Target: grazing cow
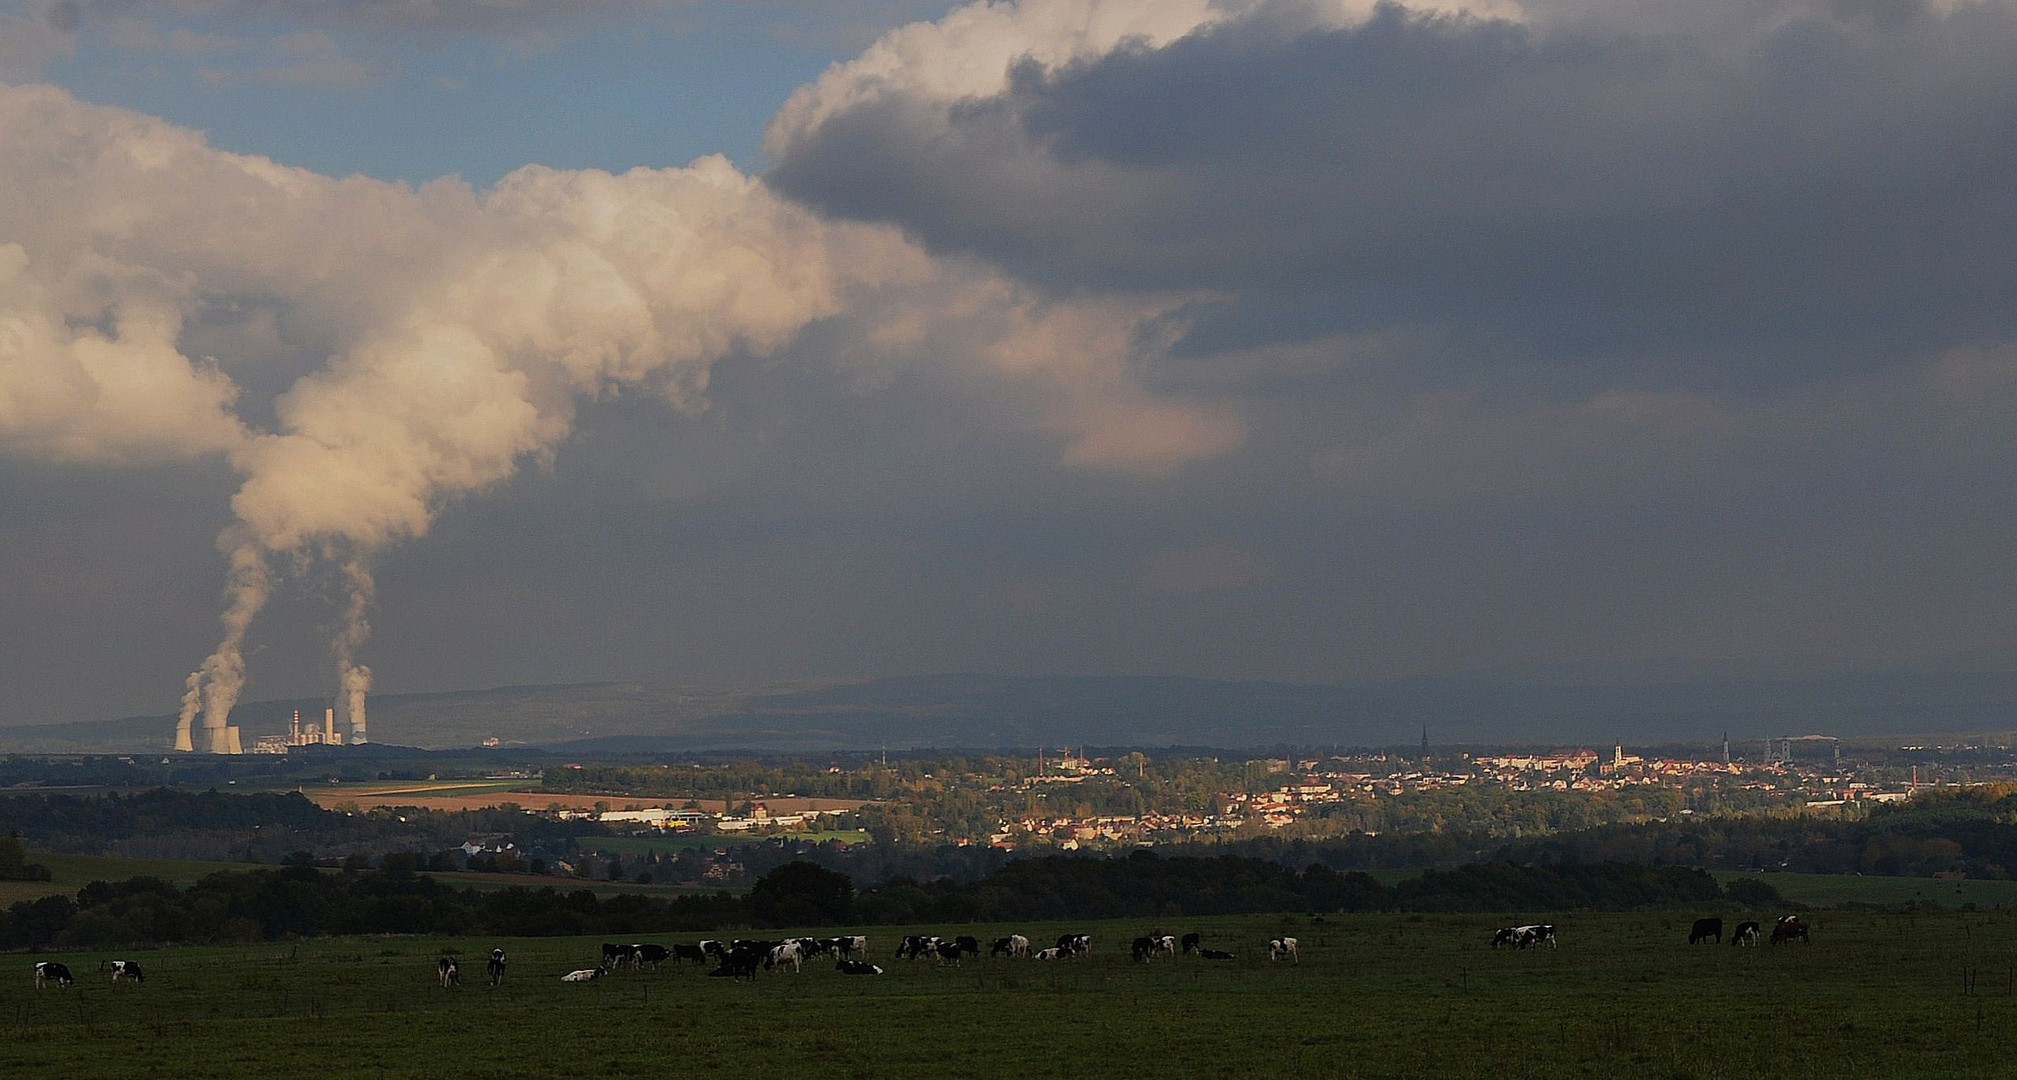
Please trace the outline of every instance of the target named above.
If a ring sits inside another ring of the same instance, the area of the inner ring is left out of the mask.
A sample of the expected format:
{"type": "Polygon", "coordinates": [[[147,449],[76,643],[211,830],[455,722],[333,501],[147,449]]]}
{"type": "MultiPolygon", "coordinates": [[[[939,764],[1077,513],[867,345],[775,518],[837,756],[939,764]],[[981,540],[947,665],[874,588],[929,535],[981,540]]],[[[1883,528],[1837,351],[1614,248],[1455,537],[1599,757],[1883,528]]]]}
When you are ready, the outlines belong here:
{"type": "Polygon", "coordinates": [[[1029,952],[1029,941],[1024,935],[1016,934],[996,939],[992,944],[988,954],[991,958],[998,955],[1005,955],[1013,958],[1027,956],[1029,952]]]}
{"type": "Polygon", "coordinates": [[[641,968],[648,964],[655,970],[671,955],[671,951],[663,946],[652,943],[644,943],[631,946],[630,958],[634,967],[641,968]]]}
{"type": "Polygon", "coordinates": [[[1722,944],[1723,920],[1719,917],[1709,917],[1695,920],[1689,936],[1688,944],[1693,945],[1708,941],[1722,944]]]}
{"type": "Polygon", "coordinates": [[[957,941],[938,940],[935,946],[935,954],[943,961],[949,963],[958,963],[964,951],[957,941]]]}
{"type": "Polygon", "coordinates": [[[604,970],[613,971],[627,959],[630,953],[631,946],[604,942],[601,946],[601,960],[600,965],[604,970]]]}
{"type": "Polygon", "coordinates": [[[1051,947],[1036,951],[1033,955],[1033,958],[1039,961],[1046,961],[1057,960],[1063,955],[1060,949],[1056,947],[1051,947]]]}
{"type": "Polygon", "coordinates": [[[1492,944],[1494,948],[1506,945],[1516,949],[1526,949],[1544,945],[1550,948],[1557,948],[1553,924],[1530,924],[1522,926],[1504,928],[1496,932],[1492,944]]]}
{"type": "Polygon", "coordinates": [[[979,943],[975,937],[967,935],[955,936],[954,943],[961,953],[977,958],[981,955],[979,943]]]}
{"type": "Polygon", "coordinates": [[[1155,950],[1156,939],[1151,937],[1143,936],[1132,940],[1130,949],[1132,961],[1140,962],[1146,961],[1155,950]]]}
{"type": "Polygon", "coordinates": [[[900,942],[896,951],[897,958],[911,960],[926,955],[936,955],[941,940],[936,936],[918,935],[905,935],[900,942]]]}
{"type": "Polygon", "coordinates": [[[749,948],[736,948],[730,950],[722,960],[720,966],[708,973],[709,977],[747,978],[753,981],[764,955],[757,950],[749,948]]]}
{"type": "Polygon", "coordinates": [[[868,940],[866,936],[855,935],[836,938],[838,954],[842,956],[849,956],[857,952],[865,952],[868,940]]]}
{"type": "Polygon", "coordinates": [[[1756,921],[1744,921],[1739,924],[1731,936],[1731,945],[1736,946],[1754,946],[1759,938],[1761,930],[1761,924],[1756,921]]]}
{"type": "Polygon", "coordinates": [[[604,969],[597,967],[595,968],[575,970],[560,977],[561,981],[568,982],[590,982],[599,979],[604,973],[604,969]]]}
{"type": "Polygon", "coordinates": [[[123,978],[130,978],[137,983],[144,983],[145,977],[138,962],[123,960],[111,960],[109,964],[111,982],[116,983],[123,978]]]}
{"type": "Polygon", "coordinates": [[[698,946],[704,957],[711,957],[717,962],[725,959],[729,951],[728,947],[721,941],[708,939],[699,942],[698,946]]]}
{"type": "Polygon", "coordinates": [[[1286,958],[1299,962],[1298,945],[1298,938],[1285,936],[1269,940],[1269,947],[1270,959],[1276,961],[1286,958]]]}
{"type": "Polygon", "coordinates": [[[443,988],[453,988],[459,986],[459,966],[456,960],[451,957],[444,956],[439,959],[437,965],[438,977],[443,988]]]}
{"type": "Polygon", "coordinates": [[[1199,954],[1203,960],[1234,960],[1236,955],[1232,952],[1200,947],[1199,954]]]}
{"type": "Polygon", "coordinates": [[[1785,915],[1778,919],[1770,936],[1769,943],[1775,945],[1785,941],[1797,939],[1803,942],[1809,942],[1808,927],[1797,915],[1785,915]]]}
{"type": "Polygon", "coordinates": [[[1173,957],[1177,956],[1177,948],[1178,940],[1175,936],[1167,935],[1155,937],[1155,952],[1173,957]]]}
{"type": "Polygon", "coordinates": [[[500,985],[505,975],[507,964],[505,949],[500,948],[494,948],[491,953],[486,966],[488,981],[489,985],[493,987],[500,985]]]}
{"type": "Polygon", "coordinates": [[[795,974],[800,972],[804,953],[798,941],[789,941],[769,949],[762,966],[767,970],[780,965],[789,964],[795,974]]]}
{"type": "Polygon", "coordinates": [[[681,965],[690,960],[695,962],[704,964],[708,958],[707,954],[702,945],[680,943],[673,946],[672,955],[674,962],[681,965]]]}
{"type": "Polygon", "coordinates": [[[1190,932],[1183,935],[1181,941],[1182,952],[1187,955],[1198,952],[1202,949],[1202,934],[1198,932],[1190,932]]]}
{"type": "Polygon", "coordinates": [[[44,987],[47,982],[55,982],[59,988],[67,988],[74,984],[74,977],[66,965],[58,962],[38,962],[34,965],[35,985],[38,990],[44,987]]]}
{"type": "Polygon", "coordinates": [[[837,961],[837,970],[841,973],[847,975],[883,975],[883,968],[870,962],[846,959],[837,961]]]}

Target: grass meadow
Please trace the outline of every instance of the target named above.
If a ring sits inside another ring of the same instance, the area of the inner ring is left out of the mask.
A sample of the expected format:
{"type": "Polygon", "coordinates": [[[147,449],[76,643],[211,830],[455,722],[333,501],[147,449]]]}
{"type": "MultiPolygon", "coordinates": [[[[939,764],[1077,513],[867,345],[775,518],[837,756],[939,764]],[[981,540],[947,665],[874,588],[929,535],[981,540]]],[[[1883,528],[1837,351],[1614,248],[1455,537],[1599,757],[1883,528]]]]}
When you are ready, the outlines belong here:
{"type": "Polygon", "coordinates": [[[618,973],[593,984],[561,984],[557,976],[599,957],[596,939],[353,938],[239,946],[11,956],[0,982],[0,1076],[129,1077],[595,1077],[697,1072],[712,1077],[1144,1077],[1563,1077],[1708,1078],[2008,1077],[2017,1066],[2017,913],[1988,911],[1935,913],[1815,912],[1811,945],[1687,947],[1688,914],[1558,916],[1560,950],[1493,951],[1487,943],[1504,916],[1251,917],[1143,922],[914,928],[987,938],[1018,929],[1039,942],[1067,929],[1094,933],[1094,954],[1075,961],[892,961],[900,927],[866,930],[884,977],[842,977],[824,962],[738,984],[690,968],[618,973]],[[1237,961],[1128,960],[1126,941],[1153,930],[1204,932],[1208,945],[1238,952],[1237,961]],[[31,963],[43,958],[66,961],[81,979],[70,991],[33,989],[31,963]],[[140,960],[150,975],[145,985],[114,984],[94,967],[115,956],[140,960]],[[494,944],[510,950],[511,972],[502,988],[483,986],[482,959],[494,944]],[[445,949],[462,957],[466,985],[452,992],[437,986],[433,964],[445,949]],[[1285,930],[1301,939],[1300,963],[1269,963],[1263,942],[1285,930]]]}

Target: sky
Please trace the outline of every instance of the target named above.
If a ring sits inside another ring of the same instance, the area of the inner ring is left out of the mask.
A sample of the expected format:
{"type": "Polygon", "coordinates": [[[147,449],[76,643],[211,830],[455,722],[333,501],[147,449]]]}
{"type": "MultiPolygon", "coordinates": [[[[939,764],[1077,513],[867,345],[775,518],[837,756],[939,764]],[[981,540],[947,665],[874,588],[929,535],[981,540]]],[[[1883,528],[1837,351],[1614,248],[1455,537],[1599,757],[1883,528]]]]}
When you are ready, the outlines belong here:
{"type": "Polygon", "coordinates": [[[1172,674],[1314,682],[1492,673],[1558,681],[2016,667],[2017,266],[2017,3],[1895,0],[1436,0],[1030,0],[962,5],[894,0],[0,0],[0,725],[176,712],[205,733],[239,700],[319,695],[358,710],[368,694],[604,680],[720,685],[930,673],[1172,674]]]}

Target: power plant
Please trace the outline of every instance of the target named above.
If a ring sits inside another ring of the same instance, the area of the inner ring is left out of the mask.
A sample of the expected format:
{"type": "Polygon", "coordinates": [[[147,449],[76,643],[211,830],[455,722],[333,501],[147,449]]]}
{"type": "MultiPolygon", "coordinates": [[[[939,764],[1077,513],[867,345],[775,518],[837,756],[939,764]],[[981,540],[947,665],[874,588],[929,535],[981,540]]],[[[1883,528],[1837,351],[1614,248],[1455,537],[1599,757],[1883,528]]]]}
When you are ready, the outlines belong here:
{"type": "MultiPolygon", "coordinates": [[[[321,724],[311,722],[304,726],[300,709],[293,710],[288,731],[282,734],[258,737],[253,748],[253,753],[286,754],[291,748],[322,745],[335,746],[364,744],[367,740],[362,711],[358,709],[351,718],[349,738],[338,727],[335,708],[326,708],[321,724]]],[[[206,753],[237,755],[244,753],[240,728],[235,724],[218,728],[204,727],[206,753]]],[[[189,731],[178,727],[175,750],[193,752],[193,743],[189,731]]]]}

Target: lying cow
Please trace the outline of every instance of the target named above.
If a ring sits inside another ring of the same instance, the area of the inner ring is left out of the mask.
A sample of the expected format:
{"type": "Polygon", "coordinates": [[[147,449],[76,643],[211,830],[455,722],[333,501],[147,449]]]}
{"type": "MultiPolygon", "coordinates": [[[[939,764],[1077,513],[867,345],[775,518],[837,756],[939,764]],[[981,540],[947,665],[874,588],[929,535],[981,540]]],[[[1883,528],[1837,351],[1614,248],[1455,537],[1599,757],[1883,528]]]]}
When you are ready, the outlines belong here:
{"type": "Polygon", "coordinates": [[[1234,953],[1227,951],[1205,948],[1200,947],[1199,954],[1203,960],[1215,960],[1230,961],[1236,958],[1234,953]]]}
{"type": "Polygon", "coordinates": [[[47,982],[54,982],[59,988],[67,988],[74,984],[74,977],[66,965],[58,962],[38,962],[34,964],[35,985],[38,990],[43,988],[47,982]]]}
{"type": "Polygon", "coordinates": [[[843,975],[883,975],[883,969],[879,966],[869,962],[849,959],[842,959],[837,962],[837,970],[843,975]]]}
{"type": "Polygon", "coordinates": [[[1688,944],[1693,945],[1708,941],[1722,944],[1723,921],[1719,916],[1696,919],[1689,935],[1688,944]]]}
{"type": "Polygon", "coordinates": [[[763,954],[752,948],[736,948],[730,950],[723,958],[720,966],[708,973],[709,977],[744,978],[754,980],[759,966],[763,958],[763,954]]]}
{"type": "Polygon", "coordinates": [[[1049,947],[1038,951],[1033,954],[1033,958],[1039,961],[1050,961],[1060,959],[1063,954],[1059,948],[1055,947],[1049,947]]]}
{"type": "Polygon", "coordinates": [[[1091,937],[1089,934],[1075,933],[1068,933],[1059,936],[1056,946],[1061,956],[1076,956],[1089,954],[1091,937]]]}
{"type": "Polygon", "coordinates": [[[560,977],[560,981],[574,983],[595,981],[603,976],[604,969],[598,967],[594,968],[575,970],[560,977]]]}
{"type": "Polygon", "coordinates": [[[1731,936],[1731,946],[1755,946],[1761,934],[1761,924],[1756,921],[1744,921],[1739,924],[1731,936]]]}
{"type": "Polygon", "coordinates": [[[459,966],[456,960],[451,957],[444,956],[439,959],[437,965],[438,977],[443,988],[451,988],[459,986],[459,966]]]}
{"type": "Polygon", "coordinates": [[[136,962],[127,960],[111,960],[109,964],[111,982],[116,983],[125,978],[130,978],[136,983],[144,983],[145,977],[140,965],[136,962]]]}

